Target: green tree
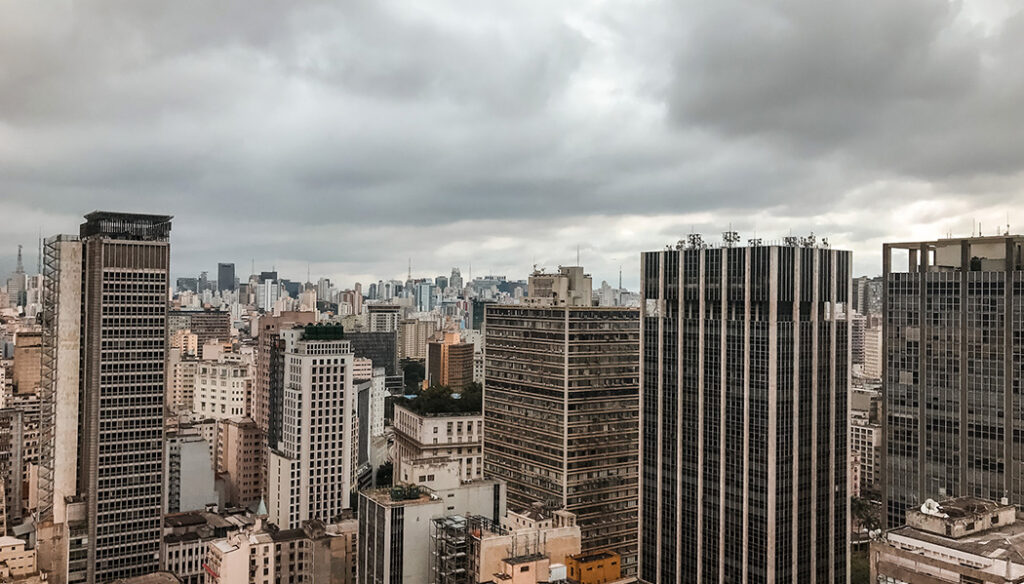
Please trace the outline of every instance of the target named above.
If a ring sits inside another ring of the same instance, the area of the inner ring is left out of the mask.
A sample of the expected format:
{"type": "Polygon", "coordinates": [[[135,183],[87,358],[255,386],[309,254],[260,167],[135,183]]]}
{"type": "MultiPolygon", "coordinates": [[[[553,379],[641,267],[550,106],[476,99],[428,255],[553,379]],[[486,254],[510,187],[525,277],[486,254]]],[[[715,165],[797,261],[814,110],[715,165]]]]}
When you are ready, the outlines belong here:
{"type": "Polygon", "coordinates": [[[874,501],[865,498],[857,497],[851,498],[851,514],[856,524],[869,531],[880,529],[881,525],[880,516],[880,506],[874,501]]]}

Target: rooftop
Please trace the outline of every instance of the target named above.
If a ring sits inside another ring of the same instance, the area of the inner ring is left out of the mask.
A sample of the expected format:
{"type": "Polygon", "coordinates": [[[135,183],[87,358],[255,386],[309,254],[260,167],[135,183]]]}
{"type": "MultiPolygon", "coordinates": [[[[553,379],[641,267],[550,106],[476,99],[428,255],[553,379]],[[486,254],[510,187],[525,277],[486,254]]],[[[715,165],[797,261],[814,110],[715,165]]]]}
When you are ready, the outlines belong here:
{"type": "Polygon", "coordinates": [[[588,563],[608,559],[613,559],[619,556],[616,553],[611,551],[597,551],[599,552],[587,553],[583,553],[571,556],[573,560],[582,563],[588,563]]]}
{"type": "Polygon", "coordinates": [[[433,501],[430,492],[425,489],[421,489],[420,494],[414,498],[405,498],[397,497],[393,498],[393,489],[389,488],[382,488],[373,490],[361,491],[361,494],[383,506],[399,506],[425,504],[433,501]]]}
{"type": "Polygon", "coordinates": [[[169,572],[164,571],[161,571],[130,578],[116,580],[112,584],[180,584],[180,580],[176,576],[169,572]]]}
{"type": "MultiPolygon", "coordinates": [[[[890,539],[894,536],[908,538],[960,551],[966,553],[991,559],[1002,559],[1009,558],[1015,563],[1024,563],[1024,523],[1018,521],[1008,525],[998,528],[989,529],[956,539],[933,533],[909,526],[904,526],[887,532],[890,539]]],[[[1018,514],[1017,518],[1024,520],[1024,514],[1018,514]]]]}
{"type": "Polygon", "coordinates": [[[172,216],[95,211],[85,215],[86,222],[80,226],[80,237],[101,236],[107,236],[119,239],[150,241],[166,241],[169,236],[172,216]]]}

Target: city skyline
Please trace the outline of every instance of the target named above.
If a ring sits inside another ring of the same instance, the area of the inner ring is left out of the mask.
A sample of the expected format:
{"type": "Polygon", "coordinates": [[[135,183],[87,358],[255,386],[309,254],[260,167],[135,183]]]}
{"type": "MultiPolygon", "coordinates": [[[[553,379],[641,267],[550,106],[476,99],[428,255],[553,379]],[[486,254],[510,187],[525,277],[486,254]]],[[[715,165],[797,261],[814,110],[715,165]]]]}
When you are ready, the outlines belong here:
{"type": "MultiPolygon", "coordinates": [[[[640,286],[639,266],[644,249],[637,249],[635,253],[619,264],[607,266],[610,271],[606,273],[594,273],[589,269],[594,258],[574,255],[579,251],[575,246],[563,260],[541,261],[535,256],[529,264],[524,264],[521,258],[506,271],[471,264],[457,265],[435,269],[418,267],[412,257],[404,257],[402,270],[385,275],[371,273],[354,276],[334,274],[316,271],[329,263],[316,264],[298,259],[282,263],[278,260],[263,260],[256,258],[240,261],[219,257],[213,251],[197,264],[197,270],[174,268],[170,275],[172,283],[179,278],[194,278],[206,271],[209,282],[218,283],[218,265],[229,264],[234,266],[236,279],[244,284],[250,275],[258,275],[262,272],[276,272],[282,280],[305,283],[307,274],[314,285],[321,278],[327,278],[335,288],[348,289],[359,283],[366,287],[377,282],[395,280],[405,282],[410,273],[413,279],[434,279],[441,275],[447,278],[452,268],[461,269],[465,283],[471,282],[468,269],[472,268],[473,279],[488,276],[505,276],[512,280],[524,280],[536,269],[554,270],[559,266],[586,265],[597,289],[603,281],[614,287],[618,286],[620,274],[624,289],[636,291],[640,286]]],[[[757,235],[764,245],[783,244],[786,237],[814,236],[818,241],[825,240],[831,248],[850,250],[850,246],[832,240],[828,235],[814,232],[799,233],[791,231],[782,234],[765,234],[736,232],[743,242],[757,235]]],[[[724,246],[722,239],[725,231],[701,232],[694,231],[678,235],[678,241],[683,242],[692,234],[697,233],[710,248],[724,246]]],[[[27,244],[22,244],[26,274],[36,274],[36,251],[32,251],[27,244]]],[[[857,271],[857,262],[855,253],[853,277],[880,277],[882,268],[880,243],[877,270],[857,271]]],[[[0,274],[14,274],[18,247],[16,243],[9,270],[4,270],[4,255],[0,252],[0,274]]],[[[944,233],[939,237],[957,239],[973,237],[977,234],[944,233]]],[[[998,230],[986,235],[1005,235],[1007,225],[1001,225],[998,230]]],[[[890,242],[902,239],[896,237],[885,240],[890,242]]],[[[172,266],[177,259],[172,251],[172,266]]]]}

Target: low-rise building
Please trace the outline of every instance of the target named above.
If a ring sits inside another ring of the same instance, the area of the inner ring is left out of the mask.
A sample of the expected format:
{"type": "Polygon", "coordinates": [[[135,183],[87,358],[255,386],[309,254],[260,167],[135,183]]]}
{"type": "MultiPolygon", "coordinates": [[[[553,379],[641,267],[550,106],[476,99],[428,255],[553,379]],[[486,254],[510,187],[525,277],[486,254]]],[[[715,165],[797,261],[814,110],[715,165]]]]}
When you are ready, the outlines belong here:
{"type": "Polygon", "coordinates": [[[870,544],[870,582],[885,584],[1007,584],[1024,582],[1024,518],[1013,505],[968,497],[964,497],[937,503],[929,499],[921,508],[908,511],[905,526],[890,530],[870,544]]]}
{"type": "Polygon", "coordinates": [[[581,553],[581,532],[573,514],[565,511],[543,513],[539,508],[520,514],[509,512],[499,525],[484,517],[469,515],[457,515],[432,519],[430,567],[431,582],[435,584],[458,584],[463,575],[468,574],[472,582],[509,581],[519,584],[534,584],[564,579],[565,563],[570,556],[581,553]]]}
{"type": "Polygon", "coordinates": [[[161,569],[172,573],[184,584],[202,584],[205,580],[205,571],[203,567],[209,543],[237,532],[252,524],[254,519],[243,514],[222,515],[203,511],[197,511],[164,516],[163,537],[161,541],[161,569]]]}
{"type": "Polygon", "coordinates": [[[0,577],[7,579],[15,579],[37,573],[36,553],[35,549],[26,549],[26,540],[4,535],[0,537],[0,577]]]}
{"type": "Polygon", "coordinates": [[[301,529],[279,530],[258,520],[256,524],[245,530],[209,543],[206,559],[206,584],[232,584],[245,582],[256,584],[301,583],[310,584],[350,584],[354,581],[356,568],[353,560],[356,547],[355,540],[358,523],[352,519],[346,519],[336,524],[327,525],[315,520],[307,521],[301,529]]]}
{"type": "Polygon", "coordinates": [[[430,570],[431,539],[430,532],[433,519],[457,515],[482,516],[495,522],[505,515],[505,491],[503,482],[491,480],[460,481],[457,475],[453,474],[443,478],[437,477],[434,483],[440,488],[432,489],[416,485],[402,485],[387,489],[364,491],[359,493],[358,580],[359,584],[372,584],[380,582],[408,584],[421,584],[430,570]]]}
{"type": "Polygon", "coordinates": [[[579,554],[568,558],[566,565],[568,580],[571,584],[609,584],[621,579],[621,557],[613,551],[600,551],[596,552],[579,554]]]}
{"type": "Polygon", "coordinates": [[[412,483],[424,482],[417,477],[410,475],[407,466],[421,459],[448,458],[459,461],[461,478],[466,481],[482,477],[482,448],[483,418],[481,412],[458,413],[435,411],[428,409],[417,412],[407,405],[395,404],[393,425],[395,438],[394,462],[396,475],[400,481],[412,483]]]}

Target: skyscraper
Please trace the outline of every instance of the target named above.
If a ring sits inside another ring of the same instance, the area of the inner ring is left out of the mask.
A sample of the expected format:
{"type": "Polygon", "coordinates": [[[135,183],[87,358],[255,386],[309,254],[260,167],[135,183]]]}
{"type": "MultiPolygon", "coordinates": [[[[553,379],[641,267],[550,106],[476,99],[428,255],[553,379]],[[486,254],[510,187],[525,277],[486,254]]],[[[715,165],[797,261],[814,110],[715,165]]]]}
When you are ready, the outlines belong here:
{"type": "Polygon", "coordinates": [[[27,299],[27,278],[24,269],[22,255],[22,246],[18,245],[16,269],[7,282],[7,289],[10,305],[13,307],[24,307],[27,299]]]}
{"type": "Polygon", "coordinates": [[[440,338],[427,343],[426,380],[428,386],[446,386],[456,392],[460,392],[473,382],[473,368],[474,346],[473,342],[462,342],[458,332],[445,332],[440,334],[440,338]]]}
{"type": "MultiPolygon", "coordinates": [[[[564,508],[578,516],[584,552],[612,549],[622,555],[625,573],[636,573],[639,353],[639,311],[635,309],[605,308],[550,302],[535,297],[530,305],[487,305],[485,326],[484,477],[507,481],[509,509],[525,512],[538,502],[552,509],[564,508]]],[[[571,288],[563,298],[583,299],[582,292],[571,288]]]]}
{"type": "Polygon", "coordinates": [[[695,236],[691,245],[642,254],[642,338],[640,528],[640,577],[643,582],[843,583],[848,582],[847,403],[849,344],[850,253],[815,246],[811,240],[784,246],[706,248],[695,236]]]}
{"type": "Polygon", "coordinates": [[[1012,504],[1024,504],[1024,425],[1021,421],[1024,400],[1021,396],[1024,344],[1024,265],[1022,261],[1023,236],[1010,235],[905,243],[890,243],[883,246],[883,357],[884,411],[883,474],[887,524],[891,527],[905,523],[907,508],[919,507],[925,500],[967,496],[998,500],[1007,496],[1012,504]],[[906,270],[897,263],[897,255],[907,258],[906,270]]]}
{"type": "Polygon", "coordinates": [[[41,395],[40,544],[58,582],[103,582],[148,573],[159,568],[163,463],[163,411],[170,216],[94,212],[87,215],[78,237],[56,236],[46,241],[44,312],[43,379],[41,395]]]}
{"type": "Polygon", "coordinates": [[[218,263],[218,290],[222,292],[227,291],[232,291],[236,290],[235,270],[235,263],[218,263]]]}
{"type": "Polygon", "coordinates": [[[459,268],[453,267],[451,273],[449,280],[449,286],[458,292],[460,296],[462,292],[464,287],[463,279],[460,272],[459,268]]]}
{"type": "Polygon", "coordinates": [[[344,340],[341,326],[306,326],[299,338],[285,355],[283,410],[281,440],[269,453],[269,518],[281,529],[299,528],[305,520],[316,519],[326,523],[336,521],[345,509],[351,509],[350,496],[355,475],[358,438],[357,398],[352,376],[354,356],[348,341],[344,340]]]}

